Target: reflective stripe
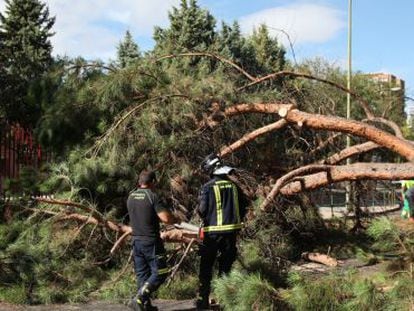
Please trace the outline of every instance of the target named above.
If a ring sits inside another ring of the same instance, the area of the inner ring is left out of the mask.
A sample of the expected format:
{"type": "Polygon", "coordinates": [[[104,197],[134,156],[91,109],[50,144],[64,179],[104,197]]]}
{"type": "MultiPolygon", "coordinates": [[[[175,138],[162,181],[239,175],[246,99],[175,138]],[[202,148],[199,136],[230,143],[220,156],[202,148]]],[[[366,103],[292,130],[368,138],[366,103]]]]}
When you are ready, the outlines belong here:
{"type": "Polygon", "coordinates": [[[220,226],[223,224],[222,206],[220,190],[218,185],[216,185],[212,188],[214,188],[215,197],[216,201],[216,207],[217,221],[217,225],[220,226]]]}
{"type": "Polygon", "coordinates": [[[169,273],[169,268],[162,268],[164,269],[159,269],[158,271],[158,275],[169,273]]]}
{"type": "Polygon", "coordinates": [[[238,191],[236,185],[233,184],[233,195],[234,205],[236,217],[236,222],[239,223],[241,222],[240,217],[239,204],[238,191]]]}
{"type": "Polygon", "coordinates": [[[404,185],[407,189],[413,187],[414,185],[414,181],[412,180],[403,180],[401,183],[403,187],[404,185]]]}
{"type": "Polygon", "coordinates": [[[212,226],[204,227],[203,230],[205,232],[225,231],[230,231],[240,229],[243,227],[243,224],[239,223],[240,224],[233,224],[218,226],[212,226]]]}
{"type": "Polygon", "coordinates": [[[219,180],[214,183],[219,184],[224,184],[231,183],[229,181],[225,180],[219,180]]]}

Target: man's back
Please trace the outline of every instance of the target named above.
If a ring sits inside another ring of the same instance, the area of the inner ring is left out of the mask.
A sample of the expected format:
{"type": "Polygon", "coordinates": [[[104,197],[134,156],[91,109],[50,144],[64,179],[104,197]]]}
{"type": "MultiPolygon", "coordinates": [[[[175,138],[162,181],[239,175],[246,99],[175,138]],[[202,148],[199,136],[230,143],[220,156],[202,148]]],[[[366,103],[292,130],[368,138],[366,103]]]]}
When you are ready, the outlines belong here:
{"type": "Polygon", "coordinates": [[[157,214],[164,209],[160,204],[158,196],[149,188],[138,188],[130,193],[128,198],[127,205],[131,225],[133,230],[132,234],[135,239],[144,240],[154,240],[158,238],[160,229],[159,220],[157,214]]]}
{"type": "Polygon", "coordinates": [[[215,177],[203,186],[200,195],[201,196],[199,209],[200,215],[204,222],[204,231],[213,233],[237,231],[242,227],[241,222],[245,213],[245,204],[242,192],[239,189],[233,182],[225,178],[215,177]]]}

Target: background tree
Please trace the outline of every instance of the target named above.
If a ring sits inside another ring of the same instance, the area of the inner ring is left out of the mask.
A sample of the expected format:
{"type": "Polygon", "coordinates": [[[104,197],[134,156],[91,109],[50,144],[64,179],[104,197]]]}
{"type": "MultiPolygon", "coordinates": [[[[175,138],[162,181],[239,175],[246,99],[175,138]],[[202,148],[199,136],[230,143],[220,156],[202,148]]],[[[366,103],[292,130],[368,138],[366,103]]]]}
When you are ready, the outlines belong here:
{"type": "Polygon", "coordinates": [[[276,38],[272,38],[269,33],[267,26],[265,24],[261,24],[258,29],[254,29],[253,34],[249,37],[249,42],[252,46],[255,52],[255,53],[259,68],[258,68],[260,73],[265,73],[276,72],[282,70],[285,64],[285,50],[278,42],[276,38]]]}
{"type": "Polygon", "coordinates": [[[1,96],[2,105],[6,108],[6,114],[9,119],[31,124],[35,123],[39,116],[40,106],[29,106],[25,98],[29,85],[35,80],[41,77],[43,73],[47,71],[53,60],[51,54],[53,48],[49,39],[53,34],[51,30],[55,22],[55,18],[49,16],[49,9],[45,4],[38,0],[6,0],[5,14],[0,14],[0,30],[3,39],[0,53],[8,56],[4,59],[4,69],[7,74],[8,81],[4,96],[1,96]]]}
{"type": "MultiPolygon", "coordinates": [[[[3,97],[6,95],[3,89],[4,88],[6,87],[7,80],[6,78],[7,76],[4,64],[7,57],[5,51],[3,42],[4,40],[4,36],[0,31],[0,51],[2,51],[2,53],[0,53],[0,82],[2,86],[2,90],[0,92],[0,96],[3,97]]],[[[4,104],[0,105],[0,118],[5,118],[6,111],[5,106],[4,104]]]]}
{"type": "Polygon", "coordinates": [[[133,38],[129,30],[127,30],[123,39],[120,43],[117,48],[117,62],[121,68],[124,68],[136,62],[140,58],[140,54],[138,45],[134,42],[133,38]]]}
{"type": "Polygon", "coordinates": [[[252,72],[256,69],[258,64],[256,60],[255,50],[246,37],[242,35],[239,24],[236,20],[232,25],[228,25],[223,22],[220,30],[217,37],[217,50],[219,54],[224,56],[238,64],[247,71],[252,72]]]}
{"type": "Polygon", "coordinates": [[[92,87],[94,81],[102,78],[103,75],[101,66],[87,66],[87,62],[81,58],[74,59],[62,58],[58,58],[51,67],[48,72],[31,84],[26,97],[26,102],[40,105],[42,116],[38,121],[35,128],[35,133],[39,142],[49,150],[54,152],[56,158],[64,158],[68,152],[78,147],[87,143],[88,139],[99,134],[99,128],[104,122],[104,108],[97,105],[92,99],[89,92],[88,87],[92,87]]]}
{"type": "Polygon", "coordinates": [[[155,27],[154,36],[155,44],[155,51],[158,55],[179,53],[185,51],[205,51],[211,46],[214,41],[216,36],[215,27],[216,23],[214,17],[206,10],[199,7],[196,0],[181,0],[180,7],[178,8],[174,7],[169,13],[170,27],[163,29],[159,27],[155,27]]]}

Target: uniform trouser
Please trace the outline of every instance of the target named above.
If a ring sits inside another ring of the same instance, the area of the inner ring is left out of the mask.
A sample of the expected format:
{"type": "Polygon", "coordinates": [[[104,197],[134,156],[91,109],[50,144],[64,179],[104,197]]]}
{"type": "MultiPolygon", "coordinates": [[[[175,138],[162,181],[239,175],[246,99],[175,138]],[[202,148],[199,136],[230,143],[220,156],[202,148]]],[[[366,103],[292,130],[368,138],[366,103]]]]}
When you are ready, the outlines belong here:
{"type": "Polygon", "coordinates": [[[138,289],[146,283],[148,282],[151,292],[155,291],[165,280],[169,272],[166,261],[166,254],[162,240],[148,241],[139,240],[135,239],[133,243],[133,254],[135,270],[138,284],[138,289]]]}
{"type": "Polygon", "coordinates": [[[407,200],[409,204],[410,210],[410,217],[414,217],[414,187],[410,187],[412,188],[407,189],[404,195],[407,200]]]}
{"type": "Polygon", "coordinates": [[[204,298],[208,298],[211,290],[211,283],[213,272],[213,268],[216,258],[218,262],[219,276],[226,275],[230,272],[232,265],[236,258],[237,253],[236,240],[236,231],[231,233],[209,235],[205,237],[202,245],[200,245],[200,261],[199,278],[200,284],[199,291],[199,295],[204,298]]]}

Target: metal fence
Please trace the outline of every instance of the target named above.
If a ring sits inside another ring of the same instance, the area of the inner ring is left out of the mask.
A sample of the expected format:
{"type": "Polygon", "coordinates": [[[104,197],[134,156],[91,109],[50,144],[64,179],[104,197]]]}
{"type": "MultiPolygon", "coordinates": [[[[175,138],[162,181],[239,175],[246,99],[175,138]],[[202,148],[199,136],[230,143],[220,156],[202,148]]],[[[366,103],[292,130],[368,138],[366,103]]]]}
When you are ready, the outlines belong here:
{"type": "MultiPolygon", "coordinates": [[[[401,187],[399,183],[387,182],[366,182],[365,185],[370,185],[367,187],[362,187],[358,189],[359,193],[359,205],[362,207],[371,207],[375,206],[382,207],[393,206],[401,204],[401,187]]],[[[333,208],[346,206],[346,190],[342,188],[325,188],[312,192],[311,195],[312,201],[319,207],[329,207],[333,208]]]]}
{"type": "Polygon", "coordinates": [[[52,155],[48,152],[45,152],[39,144],[35,142],[33,133],[30,129],[25,128],[18,124],[9,124],[8,122],[0,120],[0,194],[3,194],[4,179],[18,179],[20,175],[20,172],[23,167],[32,167],[38,169],[42,162],[50,161],[52,155]]]}

